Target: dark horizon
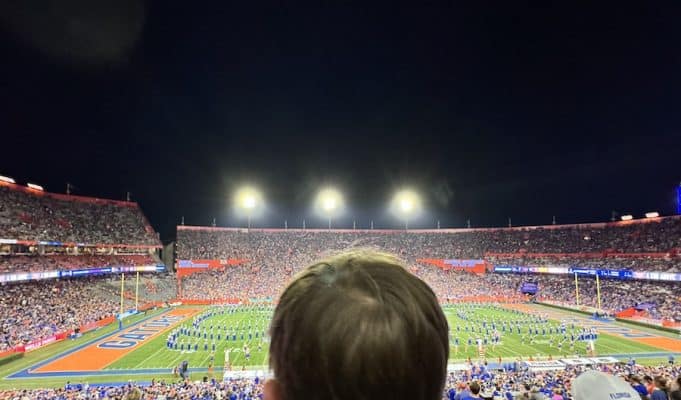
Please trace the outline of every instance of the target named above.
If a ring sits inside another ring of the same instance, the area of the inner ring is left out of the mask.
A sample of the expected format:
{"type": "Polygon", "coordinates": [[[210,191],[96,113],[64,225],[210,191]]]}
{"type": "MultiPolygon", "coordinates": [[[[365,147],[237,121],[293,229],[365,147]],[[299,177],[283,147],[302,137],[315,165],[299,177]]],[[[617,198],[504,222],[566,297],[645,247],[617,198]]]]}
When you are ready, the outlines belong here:
{"type": "Polygon", "coordinates": [[[469,217],[473,227],[506,226],[509,216],[515,225],[548,225],[555,214],[558,224],[609,221],[612,211],[641,217],[648,210],[671,216],[676,210],[676,189],[681,181],[681,66],[679,8],[644,4],[523,7],[505,3],[495,6],[445,3],[416,7],[409,3],[317,7],[226,5],[211,10],[178,2],[106,1],[94,5],[82,0],[65,0],[57,8],[36,0],[0,5],[0,49],[3,55],[0,174],[43,185],[48,191],[64,193],[68,181],[74,194],[121,199],[130,191],[164,241],[174,237],[174,228],[184,215],[186,224],[209,225],[215,216],[218,226],[244,226],[246,221],[231,214],[231,197],[236,186],[253,182],[263,189],[268,206],[267,215],[253,221],[255,226],[291,226],[326,227],[327,221],[309,210],[316,189],[333,183],[345,192],[348,214],[332,225],[351,229],[353,219],[365,228],[373,218],[376,227],[396,228],[403,224],[385,211],[392,192],[405,185],[423,193],[426,213],[410,227],[464,227],[469,217]]]}

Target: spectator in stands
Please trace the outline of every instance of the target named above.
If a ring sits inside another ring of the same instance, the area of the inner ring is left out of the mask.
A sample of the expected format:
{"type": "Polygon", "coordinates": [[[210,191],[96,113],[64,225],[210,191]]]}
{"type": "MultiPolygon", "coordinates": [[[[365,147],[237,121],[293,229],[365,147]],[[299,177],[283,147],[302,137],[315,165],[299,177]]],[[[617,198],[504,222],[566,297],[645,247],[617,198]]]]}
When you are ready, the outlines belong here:
{"type": "Polygon", "coordinates": [[[670,390],[667,384],[667,379],[661,376],[656,376],[653,381],[654,383],[654,388],[649,399],[654,400],[669,400],[669,394],[670,390]]]}

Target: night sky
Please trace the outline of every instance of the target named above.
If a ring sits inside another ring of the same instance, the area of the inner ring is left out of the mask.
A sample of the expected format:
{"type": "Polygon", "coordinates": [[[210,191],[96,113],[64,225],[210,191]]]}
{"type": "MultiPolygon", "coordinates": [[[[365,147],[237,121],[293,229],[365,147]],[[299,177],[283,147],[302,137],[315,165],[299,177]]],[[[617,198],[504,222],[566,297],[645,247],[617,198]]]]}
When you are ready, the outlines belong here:
{"type": "Polygon", "coordinates": [[[675,211],[675,189],[681,178],[681,12],[653,2],[565,2],[561,7],[535,3],[468,1],[417,6],[419,2],[298,7],[282,2],[211,2],[112,0],[25,0],[0,4],[0,102],[0,174],[44,185],[47,190],[64,193],[67,181],[75,186],[72,193],[120,199],[130,190],[164,240],[171,239],[182,215],[187,224],[209,225],[214,216],[221,227],[245,224],[231,212],[231,193],[242,183],[255,183],[264,190],[268,205],[267,215],[253,222],[259,226],[298,226],[305,217],[308,227],[327,224],[310,211],[310,202],[319,186],[333,184],[343,189],[349,208],[334,224],[340,227],[367,227],[372,218],[378,228],[400,226],[384,209],[395,189],[407,185],[423,192],[427,211],[412,227],[463,227],[469,217],[473,226],[503,226],[511,216],[515,225],[561,223],[609,220],[612,211],[637,215],[654,210],[667,215],[675,211]]]}

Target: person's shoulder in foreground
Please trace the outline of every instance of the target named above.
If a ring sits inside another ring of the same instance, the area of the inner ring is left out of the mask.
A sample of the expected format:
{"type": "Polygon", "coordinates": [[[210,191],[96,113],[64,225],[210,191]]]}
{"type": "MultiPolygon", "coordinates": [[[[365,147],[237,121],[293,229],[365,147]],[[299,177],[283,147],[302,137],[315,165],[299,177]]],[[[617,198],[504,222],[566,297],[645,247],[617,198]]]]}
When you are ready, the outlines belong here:
{"type": "Polygon", "coordinates": [[[572,395],[574,400],[608,400],[612,399],[623,400],[639,400],[641,397],[635,389],[622,378],[604,373],[599,371],[590,370],[579,375],[575,380],[572,386],[572,395]]]}
{"type": "Polygon", "coordinates": [[[391,255],[364,250],[343,253],[305,268],[295,277],[282,294],[275,310],[271,325],[270,364],[275,378],[265,383],[265,400],[357,400],[382,398],[420,400],[438,400],[442,398],[449,352],[447,321],[435,295],[428,285],[409,272],[399,260],[391,255]]]}

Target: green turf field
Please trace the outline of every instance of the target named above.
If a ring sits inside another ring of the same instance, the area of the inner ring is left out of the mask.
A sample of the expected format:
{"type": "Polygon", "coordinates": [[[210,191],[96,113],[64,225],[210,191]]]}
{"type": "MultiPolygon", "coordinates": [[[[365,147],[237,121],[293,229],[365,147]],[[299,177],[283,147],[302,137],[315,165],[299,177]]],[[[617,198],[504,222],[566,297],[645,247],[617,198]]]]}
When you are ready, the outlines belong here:
{"type": "Polygon", "coordinates": [[[182,324],[178,327],[154,339],[139,349],[110,365],[107,369],[172,368],[186,359],[191,366],[204,367],[209,367],[210,357],[214,356],[213,367],[222,368],[225,363],[225,351],[229,350],[231,364],[233,368],[248,366],[262,366],[267,364],[267,351],[269,344],[266,336],[273,309],[264,307],[247,307],[235,309],[231,307],[209,307],[201,315],[212,315],[203,320],[194,329],[192,322],[196,317],[182,324]],[[178,332],[177,349],[168,349],[166,345],[169,334],[174,331],[178,332]],[[191,330],[189,335],[178,334],[181,327],[191,330]],[[180,351],[180,343],[191,347],[191,351],[180,351]],[[244,353],[245,344],[250,351],[250,359],[246,360],[244,353]],[[198,350],[194,351],[194,345],[198,345],[198,350]],[[203,346],[209,346],[206,351],[203,346]],[[215,342],[215,351],[212,350],[215,342]]]}
{"type": "MultiPolygon", "coordinates": [[[[508,358],[546,357],[563,358],[574,356],[587,356],[587,345],[585,341],[574,340],[574,345],[570,339],[573,334],[577,338],[583,326],[574,323],[568,314],[565,319],[566,334],[558,333],[562,321],[546,320],[524,313],[517,313],[495,305],[463,305],[444,307],[450,326],[450,358],[454,360],[468,359],[477,360],[479,356],[476,339],[488,337],[488,345],[484,347],[485,357],[489,359],[508,358]],[[500,335],[499,344],[493,345],[493,323],[500,335]],[[535,336],[528,333],[529,327],[536,328],[540,334],[535,336]],[[460,343],[457,350],[456,337],[460,343]],[[506,332],[502,327],[506,322],[506,332]],[[472,345],[467,345],[470,337],[472,345]],[[516,331],[519,325],[521,334],[516,331]]],[[[659,351],[659,349],[633,341],[601,333],[595,343],[597,355],[640,353],[659,351]]]]}
{"type": "MultiPolygon", "coordinates": [[[[106,368],[111,374],[103,376],[82,374],[74,379],[91,382],[110,382],[131,379],[141,381],[153,378],[172,379],[171,369],[184,360],[189,361],[190,367],[204,376],[213,356],[212,364],[215,377],[220,377],[225,363],[225,352],[229,349],[229,359],[232,369],[266,369],[268,342],[267,332],[273,309],[268,306],[234,308],[207,307],[198,314],[169,329],[113,363],[106,368]],[[169,349],[167,345],[168,338],[172,331],[177,332],[178,349],[169,349]],[[133,375],[135,370],[159,368],[159,372],[133,375]],[[192,346],[192,351],[180,351],[179,343],[192,346]],[[251,358],[245,359],[244,345],[248,346],[251,358]],[[193,327],[192,322],[201,316],[205,316],[193,327]],[[181,334],[181,328],[188,330],[187,334],[181,334]],[[209,338],[212,326],[213,339],[209,338]],[[193,351],[195,343],[199,350],[193,351]],[[215,341],[215,351],[211,350],[215,341]]],[[[550,355],[555,358],[586,354],[586,342],[577,341],[572,349],[569,340],[563,343],[562,350],[558,350],[558,342],[563,340],[563,334],[558,332],[561,320],[544,320],[536,314],[510,310],[498,305],[457,304],[443,307],[450,325],[450,357],[452,362],[480,359],[476,340],[487,337],[488,344],[485,348],[485,357],[489,360],[501,359],[508,361],[521,357],[546,357],[550,355]],[[530,326],[539,330],[546,329],[546,335],[538,335],[532,343],[527,332],[530,326]],[[493,323],[500,335],[499,345],[492,345],[493,323]],[[467,346],[468,338],[472,340],[472,345],[467,346]],[[554,334],[548,334],[549,328],[553,329],[554,334]],[[522,333],[516,333],[518,324],[522,333]],[[458,337],[459,347],[454,345],[458,337]],[[503,323],[507,328],[503,332],[503,323]]],[[[84,338],[60,343],[27,354],[22,358],[0,367],[0,387],[32,387],[44,385],[61,385],[68,380],[75,380],[67,376],[39,378],[4,379],[9,375],[32,366],[41,361],[114,330],[117,326],[111,325],[101,330],[87,334],[84,338]]],[[[597,355],[649,353],[660,352],[660,349],[620,337],[600,333],[596,342],[597,355]]],[[[571,321],[579,316],[564,312],[568,338],[573,330],[571,321]]],[[[142,316],[135,316],[126,321],[126,326],[133,326],[142,316]]],[[[581,328],[577,322],[574,327],[574,332],[578,332],[581,328]]]]}
{"type": "MultiPolygon", "coordinates": [[[[192,329],[191,335],[179,335],[179,341],[192,346],[192,351],[169,350],[166,346],[168,334],[161,335],[108,367],[114,369],[170,368],[187,359],[191,366],[208,367],[211,354],[215,355],[213,365],[217,368],[224,366],[225,350],[229,350],[231,367],[256,367],[267,365],[268,338],[266,334],[272,312],[268,307],[242,308],[228,312],[219,307],[211,307],[204,312],[214,314],[201,321],[195,331],[190,322],[184,323],[183,327],[192,329]],[[244,357],[244,344],[250,349],[250,360],[244,357]],[[215,352],[212,351],[212,342],[216,343],[215,352]],[[202,338],[205,331],[207,339],[202,338]],[[199,332],[198,338],[193,332],[199,332]],[[206,344],[209,350],[203,350],[206,344]],[[198,350],[193,350],[196,343],[198,350]],[[212,331],[213,339],[209,338],[212,331]]],[[[469,305],[446,306],[444,310],[450,325],[450,358],[454,360],[480,359],[476,341],[487,337],[488,343],[485,347],[485,355],[488,359],[545,356],[561,357],[577,355],[587,356],[586,342],[576,341],[572,347],[569,338],[571,333],[578,337],[581,326],[566,322],[568,341],[558,331],[561,321],[539,321],[537,317],[524,313],[511,311],[494,305],[469,305]],[[541,333],[531,342],[527,331],[530,325],[541,333]],[[493,345],[493,323],[500,335],[500,344],[493,345]],[[517,325],[513,325],[513,332],[508,332],[512,321],[519,324],[522,333],[517,333],[517,325]],[[502,332],[501,325],[507,322],[507,332],[502,332]],[[459,338],[460,345],[456,348],[454,338],[459,338]],[[553,328],[553,334],[548,334],[549,328],[553,328]],[[546,335],[541,335],[542,329],[546,330],[546,335]],[[473,342],[468,347],[468,337],[473,342]],[[563,342],[560,352],[558,342],[563,342]]],[[[605,334],[599,334],[596,344],[597,355],[653,352],[659,349],[637,342],[605,334]]]]}

